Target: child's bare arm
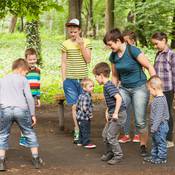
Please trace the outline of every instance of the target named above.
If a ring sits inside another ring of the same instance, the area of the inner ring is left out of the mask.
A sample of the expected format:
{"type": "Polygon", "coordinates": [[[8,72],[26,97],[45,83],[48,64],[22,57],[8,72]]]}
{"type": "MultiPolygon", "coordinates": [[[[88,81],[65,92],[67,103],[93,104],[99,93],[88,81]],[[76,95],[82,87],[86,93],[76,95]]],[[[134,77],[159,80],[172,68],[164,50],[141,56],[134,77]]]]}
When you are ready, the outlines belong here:
{"type": "Polygon", "coordinates": [[[64,81],[66,77],[66,65],[67,53],[66,52],[62,52],[61,61],[61,71],[62,81],[64,81]]]}
{"type": "Polygon", "coordinates": [[[115,95],[116,103],[115,110],[113,114],[113,118],[112,116],[113,119],[118,119],[118,115],[119,111],[122,101],[122,97],[118,94],[115,95]]]}
{"type": "Polygon", "coordinates": [[[80,48],[81,51],[84,59],[86,63],[90,63],[91,61],[91,50],[90,49],[85,47],[84,44],[84,42],[82,38],[80,37],[79,36],[76,40],[77,43],[79,44],[80,48]]]}

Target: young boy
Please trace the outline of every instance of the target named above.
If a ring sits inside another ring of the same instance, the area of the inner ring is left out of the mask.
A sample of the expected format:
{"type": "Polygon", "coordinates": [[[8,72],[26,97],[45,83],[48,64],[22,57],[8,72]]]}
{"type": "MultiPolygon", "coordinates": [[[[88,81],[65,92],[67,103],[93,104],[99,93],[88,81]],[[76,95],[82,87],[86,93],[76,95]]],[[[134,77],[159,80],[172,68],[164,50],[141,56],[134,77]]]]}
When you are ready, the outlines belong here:
{"type": "Polygon", "coordinates": [[[154,164],[159,164],[166,163],[167,161],[167,144],[166,139],[169,128],[168,126],[169,114],[168,104],[167,103],[166,98],[163,93],[163,86],[161,81],[159,77],[157,76],[152,76],[149,80],[147,84],[151,94],[154,96],[153,102],[151,104],[151,111],[150,115],[151,123],[152,145],[151,155],[150,157],[146,157],[145,156],[144,161],[150,162],[154,164]]]}
{"type": "Polygon", "coordinates": [[[27,80],[25,77],[26,73],[29,71],[29,67],[27,62],[24,59],[20,58],[13,62],[13,63],[12,67],[13,73],[10,74],[1,79],[0,80],[0,104],[1,110],[0,121],[0,171],[2,171],[6,170],[5,163],[5,155],[6,151],[8,148],[8,139],[10,134],[10,130],[13,123],[16,122],[24,136],[27,138],[27,142],[28,146],[31,150],[32,154],[32,162],[35,167],[35,168],[39,168],[42,162],[43,161],[39,158],[38,151],[38,146],[39,146],[36,135],[32,127],[36,124],[35,109],[34,101],[30,91],[30,88],[27,80]]]}
{"type": "Polygon", "coordinates": [[[80,23],[78,19],[71,19],[66,25],[69,38],[68,40],[64,41],[61,45],[62,56],[61,57],[61,70],[63,83],[63,87],[66,99],[68,105],[72,105],[72,114],[74,125],[74,143],[77,143],[79,136],[79,129],[78,124],[76,118],[76,105],[78,98],[78,96],[82,93],[82,89],[80,83],[83,78],[88,76],[88,71],[87,64],[89,64],[91,60],[91,45],[89,41],[89,40],[80,37],[81,31],[80,27],[80,23]]]}
{"type": "Polygon", "coordinates": [[[119,92],[119,89],[109,80],[110,72],[110,68],[108,64],[104,62],[102,62],[97,64],[93,70],[93,74],[94,74],[97,81],[100,85],[104,85],[104,95],[108,110],[107,122],[102,134],[106,148],[106,152],[101,158],[102,161],[108,161],[108,164],[112,165],[116,164],[122,160],[123,154],[117,137],[118,137],[121,126],[123,126],[126,120],[126,107],[119,92]]]}
{"type": "MultiPolygon", "coordinates": [[[[25,58],[29,65],[29,69],[30,67],[28,74],[27,72],[26,78],[28,79],[32,95],[35,101],[36,107],[40,107],[41,103],[40,102],[40,69],[36,66],[37,60],[37,55],[36,50],[32,48],[28,48],[27,50],[26,48],[25,54],[25,58]]],[[[20,145],[23,146],[27,147],[26,141],[26,137],[25,136],[21,134],[21,136],[19,142],[20,145]]]]}
{"type": "MultiPolygon", "coordinates": [[[[131,141],[130,133],[131,117],[132,108],[131,104],[128,108],[127,113],[127,117],[126,122],[124,128],[124,135],[122,136],[120,136],[119,142],[122,143],[126,143],[131,141]]],[[[136,45],[137,39],[136,35],[133,31],[129,31],[127,30],[123,32],[123,37],[126,43],[130,45],[136,45]]],[[[134,135],[132,141],[132,142],[137,143],[141,142],[140,141],[140,135],[139,135],[137,130],[136,129],[135,127],[134,131],[134,135]]],[[[136,123],[133,124],[136,125],[136,123]]]]}
{"type": "Polygon", "coordinates": [[[91,143],[90,142],[90,127],[91,119],[93,116],[92,112],[93,108],[91,96],[92,90],[93,92],[94,84],[92,80],[88,78],[84,78],[81,82],[81,84],[83,91],[81,95],[79,96],[76,107],[76,114],[77,120],[79,127],[79,135],[78,146],[84,146],[84,147],[89,149],[94,148],[97,146],[91,143]]]}

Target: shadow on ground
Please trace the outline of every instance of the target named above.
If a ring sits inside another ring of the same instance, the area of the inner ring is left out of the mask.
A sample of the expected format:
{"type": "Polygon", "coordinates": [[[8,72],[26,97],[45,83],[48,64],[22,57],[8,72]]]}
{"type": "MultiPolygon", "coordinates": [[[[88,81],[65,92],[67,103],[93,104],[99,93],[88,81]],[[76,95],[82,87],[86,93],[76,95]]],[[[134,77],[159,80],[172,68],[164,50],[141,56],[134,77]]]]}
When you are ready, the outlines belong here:
{"type": "MultiPolygon", "coordinates": [[[[65,107],[65,131],[59,131],[58,124],[58,117],[57,106],[47,106],[43,107],[37,111],[38,123],[35,129],[38,135],[39,140],[40,144],[40,153],[46,164],[40,170],[36,170],[32,168],[31,161],[31,156],[29,150],[18,145],[18,140],[20,133],[19,129],[14,125],[11,132],[10,141],[10,149],[7,154],[7,163],[8,171],[3,174],[24,175],[33,175],[37,174],[48,175],[95,175],[99,174],[100,175],[150,175],[175,175],[175,157],[174,148],[168,150],[168,163],[165,165],[158,165],[144,164],[142,157],[140,157],[139,152],[139,145],[135,143],[128,143],[121,145],[124,153],[124,158],[122,162],[117,165],[113,166],[108,165],[104,162],[101,162],[99,159],[103,152],[103,145],[102,141],[101,134],[104,124],[104,117],[105,105],[102,103],[95,105],[94,112],[94,117],[92,121],[92,138],[93,142],[97,144],[97,148],[93,150],[88,150],[82,147],[78,147],[72,143],[72,125],[71,112],[68,106],[65,107]]],[[[150,142],[149,145],[150,148],[150,142]]]]}

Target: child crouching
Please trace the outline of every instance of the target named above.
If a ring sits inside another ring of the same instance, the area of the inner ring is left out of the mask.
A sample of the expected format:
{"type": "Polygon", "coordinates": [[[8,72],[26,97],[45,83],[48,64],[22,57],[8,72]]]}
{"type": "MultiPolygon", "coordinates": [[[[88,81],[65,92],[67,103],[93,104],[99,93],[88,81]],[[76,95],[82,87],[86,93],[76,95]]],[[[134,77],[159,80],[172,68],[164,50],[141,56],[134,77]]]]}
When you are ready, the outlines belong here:
{"type": "Polygon", "coordinates": [[[35,109],[34,100],[31,94],[30,88],[27,80],[25,76],[29,69],[28,63],[24,59],[20,58],[13,62],[12,68],[13,72],[0,80],[0,113],[1,111],[0,118],[0,171],[6,171],[5,160],[5,154],[8,147],[8,139],[10,134],[10,130],[13,123],[16,122],[24,136],[26,137],[27,145],[31,149],[32,155],[32,162],[35,168],[39,168],[42,163],[42,161],[38,154],[38,148],[39,146],[36,135],[32,127],[36,124],[35,109]]]}
{"type": "Polygon", "coordinates": [[[123,127],[126,120],[127,113],[126,115],[126,107],[119,92],[119,89],[109,80],[110,72],[110,68],[108,64],[104,62],[102,62],[97,64],[93,70],[93,72],[97,81],[100,85],[104,85],[104,95],[107,107],[108,116],[107,117],[107,122],[104,129],[102,134],[104,142],[106,148],[105,153],[101,158],[102,161],[107,161],[108,164],[112,165],[116,164],[122,160],[123,156],[122,150],[121,148],[117,137],[118,137],[120,130],[120,129],[122,125],[123,127]]]}

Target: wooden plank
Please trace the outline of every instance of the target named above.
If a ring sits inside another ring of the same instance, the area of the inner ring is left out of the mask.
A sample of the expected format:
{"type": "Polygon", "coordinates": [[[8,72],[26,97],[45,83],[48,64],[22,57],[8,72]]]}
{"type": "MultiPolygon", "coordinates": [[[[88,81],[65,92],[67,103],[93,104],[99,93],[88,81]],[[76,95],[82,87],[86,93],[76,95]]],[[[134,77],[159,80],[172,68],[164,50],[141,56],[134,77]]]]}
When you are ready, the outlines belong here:
{"type": "Polygon", "coordinates": [[[58,104],[58,110],[59,124],[59,128],[60,130],[64,130],[64,100],[60,100],[58,104]]]}

